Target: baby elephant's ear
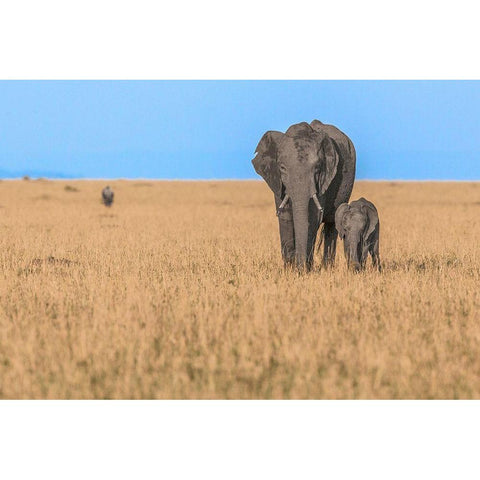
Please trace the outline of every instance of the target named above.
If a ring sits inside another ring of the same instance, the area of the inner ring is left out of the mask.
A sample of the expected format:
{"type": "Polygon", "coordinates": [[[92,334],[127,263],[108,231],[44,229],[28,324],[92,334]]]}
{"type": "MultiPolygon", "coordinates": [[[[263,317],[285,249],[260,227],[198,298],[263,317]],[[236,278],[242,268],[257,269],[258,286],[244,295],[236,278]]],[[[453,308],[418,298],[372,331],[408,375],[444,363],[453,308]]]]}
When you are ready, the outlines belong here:
{"type": "Polygon", "coordinates": [[[378,213],[375,207],[374,207],[372,203],[371,205],[362,205],[362,211],[367,215],[368,219],[368,227],[366,233],[365,239],[368,239],[375,229],[378,224],[379,220],[378,213]]]}
{"type": "Polygon", "coordinates": [[[343,217],[350,207],[347,203],[342,203],[337,209],[335,213],[335,226],[341,239],[345,238],[345,231],[343,227],[343,217]]]}
{"type": "Polygon", "coordinates": [[[280,172],[277,162],[278,143],[283,135],[281,132],[271,131],[267,131],[263,136],[256,149],[257,154],[252,161],[255,170],[266,182],[276,196],[281,197],[282,189],[282,184],[280,172]]]}

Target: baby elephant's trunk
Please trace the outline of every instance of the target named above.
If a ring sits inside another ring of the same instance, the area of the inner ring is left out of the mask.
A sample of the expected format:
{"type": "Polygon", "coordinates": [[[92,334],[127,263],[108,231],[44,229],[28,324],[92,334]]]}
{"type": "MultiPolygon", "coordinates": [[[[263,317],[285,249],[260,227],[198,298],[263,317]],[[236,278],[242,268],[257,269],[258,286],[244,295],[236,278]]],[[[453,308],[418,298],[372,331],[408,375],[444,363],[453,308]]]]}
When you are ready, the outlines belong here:
{"type": "Polygon", "coordinates": [[[356,237],[349,242],[348,257],[348,266],[356,272],[360,271],[362,267],[361,261],[362,247],[362,242],[360,238],[356,237]]]}

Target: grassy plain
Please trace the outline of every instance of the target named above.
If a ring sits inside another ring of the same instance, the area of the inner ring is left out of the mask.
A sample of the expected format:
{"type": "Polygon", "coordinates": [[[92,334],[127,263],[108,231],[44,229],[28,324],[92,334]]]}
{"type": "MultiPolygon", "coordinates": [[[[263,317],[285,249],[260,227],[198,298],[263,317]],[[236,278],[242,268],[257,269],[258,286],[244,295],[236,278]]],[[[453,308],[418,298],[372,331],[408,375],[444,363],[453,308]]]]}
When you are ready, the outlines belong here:
{"type": "Polygon", "coordinates": [[[370,269],[356,276],[346,270],[341,243],[337,251],[337,264],[332,270],[316,270],[303,276],[283,271],[272,195],[263,182],[185,182],[111,181],[116,197],[112,209],[99,203],[103,181],[0,181],[0,398],[148,398],[333,399],[480,398],[480,183],[357,182],[351,199],[365,196],[377,205],[381,223],[380,253],[385,271],[380,274],[370,269]]]}

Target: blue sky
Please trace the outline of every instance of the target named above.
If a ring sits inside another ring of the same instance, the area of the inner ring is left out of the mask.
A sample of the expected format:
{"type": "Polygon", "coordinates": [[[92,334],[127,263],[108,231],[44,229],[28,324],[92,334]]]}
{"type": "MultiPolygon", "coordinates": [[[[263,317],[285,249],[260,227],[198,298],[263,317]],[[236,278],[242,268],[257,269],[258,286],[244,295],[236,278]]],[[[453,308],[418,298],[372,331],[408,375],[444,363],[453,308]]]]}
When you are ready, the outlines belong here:
{"type": "Polygon", "coordinates": [[[258,178],[250,162],[259,139],[267,129],[285,131],[291,124],[315,119],[336,125],[352,139],[357,151],[357,179],[433,179],[480,180],[480,81],[0,81],[0,177],[33,176],[101,178],[150,178],[187,179],[258,178]]]}

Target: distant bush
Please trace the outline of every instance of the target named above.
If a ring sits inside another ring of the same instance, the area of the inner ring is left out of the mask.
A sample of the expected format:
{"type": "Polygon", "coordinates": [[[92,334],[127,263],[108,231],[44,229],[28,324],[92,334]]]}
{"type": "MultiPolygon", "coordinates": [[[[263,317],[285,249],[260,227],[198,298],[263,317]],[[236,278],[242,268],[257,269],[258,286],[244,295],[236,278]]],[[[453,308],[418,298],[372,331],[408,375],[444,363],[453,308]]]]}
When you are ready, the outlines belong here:
{"type": "Polygon", "coordinates": [[[78,192],[79,190],[75,187],[68,185],[67,184],[64,188],[65,191],[70,192],[78,192]]]}

